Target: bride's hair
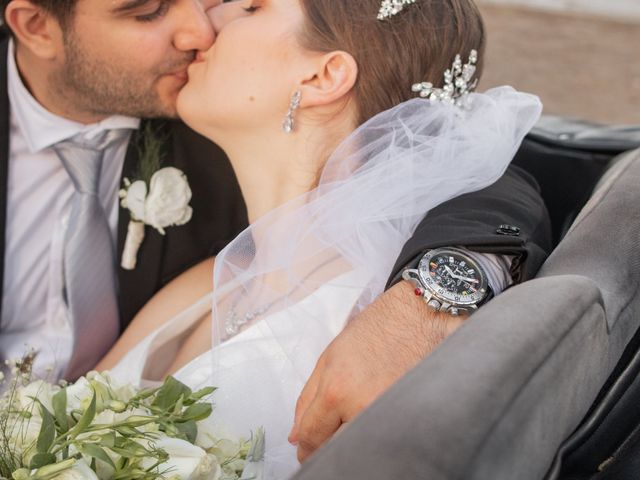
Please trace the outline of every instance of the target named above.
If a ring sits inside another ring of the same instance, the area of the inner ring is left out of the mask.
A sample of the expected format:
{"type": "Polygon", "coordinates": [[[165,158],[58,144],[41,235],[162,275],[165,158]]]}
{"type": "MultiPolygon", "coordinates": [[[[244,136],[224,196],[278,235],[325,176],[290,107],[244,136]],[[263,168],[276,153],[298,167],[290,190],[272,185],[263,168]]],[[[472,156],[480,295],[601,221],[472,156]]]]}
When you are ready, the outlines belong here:
{"type": "Polygon", "coordinates": [[[412,84],[424,81],[430,82],[440,88],[444,81],[444,73],[451,65],[457,53],[465,63],[472,49],[478,52],[476,79],[481,75],[485,42],[485,31],[481,15],[472,0],[419,0],[407,6],[398,14],[384,21],[378,20],[377,16],[382,0],[300,0],[306,18],[300,41],[305,48],[314,51],[328,52],[341,49],[352,55],[358,64],[359,74],[354,89],[358,123],[363,123],[378,113],[417,96],[411,90],[412,84]]]}

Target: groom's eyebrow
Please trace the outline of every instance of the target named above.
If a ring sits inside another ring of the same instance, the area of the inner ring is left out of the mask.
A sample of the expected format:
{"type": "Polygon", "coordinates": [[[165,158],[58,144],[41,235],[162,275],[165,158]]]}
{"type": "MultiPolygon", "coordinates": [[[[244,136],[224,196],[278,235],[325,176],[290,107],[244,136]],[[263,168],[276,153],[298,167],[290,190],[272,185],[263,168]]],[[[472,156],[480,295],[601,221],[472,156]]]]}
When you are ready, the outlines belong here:
{"type": "Polygon", "coordinates": [[[112,13],[123,13],[132,10],[136,9],[143,6],[151,0],[129,0],[122,2],[122,4],[112,9],[112,13]]]}

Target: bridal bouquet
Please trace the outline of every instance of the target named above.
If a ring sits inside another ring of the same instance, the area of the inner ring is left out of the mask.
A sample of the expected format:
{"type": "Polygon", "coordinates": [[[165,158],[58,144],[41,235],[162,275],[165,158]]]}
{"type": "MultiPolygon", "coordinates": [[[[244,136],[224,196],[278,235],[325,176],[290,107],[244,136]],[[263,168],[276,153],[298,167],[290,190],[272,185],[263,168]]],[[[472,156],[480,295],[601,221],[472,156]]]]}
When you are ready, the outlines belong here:
{"type": "Polygon", "coordinates": [[[257,459],[264,447],[263,433],[259,431],[252,442],[216,438],[204,422],[212,413],[212,404],[206,400],[215,389],[209,387],[196,392],[170,376],[159,388],[146,389],[120,384],[107,373],[92,372],[71,385],[56,385],[39,380],[32,382],[27,358],[12,364],[13,376],[0,401],[0,479],[32,480],[152,480],[157,479],[224,480],[239,479],[248,461],[257,459]]]}

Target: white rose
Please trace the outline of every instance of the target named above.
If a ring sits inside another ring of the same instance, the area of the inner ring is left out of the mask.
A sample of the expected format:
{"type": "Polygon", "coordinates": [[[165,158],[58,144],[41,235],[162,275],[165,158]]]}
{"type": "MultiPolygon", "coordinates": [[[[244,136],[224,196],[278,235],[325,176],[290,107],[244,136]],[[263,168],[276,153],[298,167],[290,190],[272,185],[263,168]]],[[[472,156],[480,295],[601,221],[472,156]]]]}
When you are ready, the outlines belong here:
{"type": "Polygon", "coordinates": [[[121,203],[123,207],[130,210],[133,218],[139,221],[144,221],[145,215],[145,201],[147,194],[147,187],[145,182],[140,180],[134,182],[127,188],[121,203]]]}
{"type": "MultiPolygon", "coordinates": [[[[184,440],[166,437],[162,437],[154,442],[156,447],[163,450],[169,455],[169,460],[158,467],[163,471],[166,471],[168,476],[178,478],[182,480],[219,480],[221,473],[221,468],[217,459],[214,455],[208,454],[201,448],[194,445],[184,440]]],[[[145,459],[143,462],[143,467],[148,468],[153,465],[153,459],[145,459]]]]}
{"type": "Polygon", "coordinates": [[[51,478],[51,480],[100,480],[96,474],[89,466],[85,461],[79,460],[70,468],[65,470],[59,474],[51,478]]]}
{"type": "Polygon", "coordinates": [[[157,171],[151,178],[149,192],[145,204],[145,212],[144,221],[155,228],[164,235],[164,228],[169,226],[186,224],[192,217],[192,208],[188,205],[192,197],[192,193],[185,176],[183,172],[173,167],[167,167],[157,171]]]}

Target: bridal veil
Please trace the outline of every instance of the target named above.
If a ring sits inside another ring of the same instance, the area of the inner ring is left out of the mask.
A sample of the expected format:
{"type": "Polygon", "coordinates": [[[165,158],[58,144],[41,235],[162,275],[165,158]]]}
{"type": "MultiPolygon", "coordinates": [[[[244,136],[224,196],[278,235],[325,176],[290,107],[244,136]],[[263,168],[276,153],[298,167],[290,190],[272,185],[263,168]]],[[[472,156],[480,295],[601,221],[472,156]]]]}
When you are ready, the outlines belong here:
{"type": "Polygon", "coordinates": [[[350,316],[355,315],[381,294],[400,250],[428,211],[451,198],[484,188],[497,180],[504,172],[525,136],[540,116],[541,105],[537,97],[505,87],[470,94],[470,106],[465,110],[450,104],[415,98],[374,117],[349,136],[331,156],[319,176],[318,187],[261,217],[223,250],[216,259],[214,274],[214,316],[211,384],[221,387],[215,398],[218,415],[240,432],[266,425],[270,478],[281,478],[291,472],[292,447],[286,445],[286,434],[291,426],[295,400],[319,356],[350,316]],[[232,379],[243,378],[245,392],[224,386],[232,379]],[[268,348],[262,340],[268,335],[268,348]],[[258,338],[249,331],[260,331],[258,338]]]}

